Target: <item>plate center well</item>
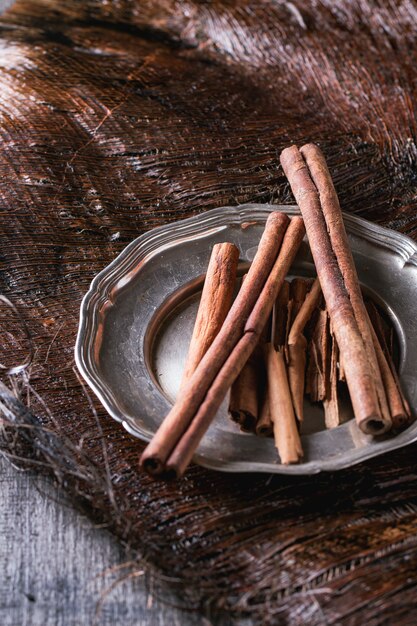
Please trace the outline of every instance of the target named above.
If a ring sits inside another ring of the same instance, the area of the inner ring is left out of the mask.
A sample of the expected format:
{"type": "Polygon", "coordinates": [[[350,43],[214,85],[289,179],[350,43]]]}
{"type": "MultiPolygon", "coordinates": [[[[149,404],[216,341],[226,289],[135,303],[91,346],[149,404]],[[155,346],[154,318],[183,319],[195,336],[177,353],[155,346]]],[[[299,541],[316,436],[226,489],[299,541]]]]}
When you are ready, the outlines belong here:
{"type": "MultiPolygon", "coordinates": [[[[199,304],[201,296],[203,278],[199,278],[198,282],[186,286],[175,294],[156,314],[150,330],[148,363],[155,383],[170,403],[174,403],[179,389],[199,304]]],[[[305,397],[304,404],[304,412],[305,418],[301,430],[303,435],[325,430],[324,412],[320,403],[312,403],[305,397]]],[[[218,413],[216,421],[217,425],[226,430],[238,433],[240,429],[227,417],[228,399],[228,394],[218,413]]],[[[348,394],[344,393],[341,397],[340,408],[343,423],[354,417],[348,394]]]]}

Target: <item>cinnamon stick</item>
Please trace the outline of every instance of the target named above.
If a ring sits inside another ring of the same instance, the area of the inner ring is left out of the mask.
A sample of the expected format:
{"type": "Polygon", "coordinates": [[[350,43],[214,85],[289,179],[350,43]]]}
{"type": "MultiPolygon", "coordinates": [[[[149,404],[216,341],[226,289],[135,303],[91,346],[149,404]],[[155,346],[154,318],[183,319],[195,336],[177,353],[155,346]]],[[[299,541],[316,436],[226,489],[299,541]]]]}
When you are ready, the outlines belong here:
{"type": "Polygon", "coordinates": [[[318,278],[316,278],[313,283],[311,289],[306,293],[304,301],[301,303],[296,316],[291,326],[288,341],[289,345],[293,344],[297,341],[297,337],[302,334],[306,325],[318,304],[319,304],[321,296],[321,286],[318,278]]]}
{"type": "Polygon", "coordinates": [[[374,323],[371,327],[373,340],[383,381],[387,394],[388,402],[393,423],[393,427],[398,430],[405,427],[411,423],[411,412],[407,401],[402,392],[398,376],[392,359],[391,352],[386,343],[382,325],[382,321],[376,308],[372,303],[368,303],[367,308],[371,313],[370,318],[374,323]],[[376,330],[379,330],[378,336],[376,330]]]}
{"type": "Polygon", "coordinates": [[[363,342],[370,365],[370,370],[374,380],[374,386],[378,400],[381,416],[386,428],[390,427],[391,418],[389,408],[372,336],[370,320],[366,310],[351,250],[348,241],[338,198],[334,185],[323,154],[315,144],[307,144],[300,149],[310,173],[312,180],[318,191],[321,205],[332,249],[336,258],[363,342]]]}
{"type": "MultiPolygon", "coordinates": [[[[228,390],[257,344],[270,315],[275,300],[304,236],[304,229],[303,220],[299,217],[293,217],[284,237],[279,254],[249,317],[244,327],[243,335],[230,354],[223,366],[213,381],[187,429],[174,448],[166,463],[166,470],[169,476],[181,476],[187,467],[200,441],[210,424],[228,390]]],[[[249,282],[249,272],[245,284],[249,282]]]]}
{"type": "MultiPolygon", "coordinates": [[[[165,470],[166,462],[198,411],[211,385],[242,336],[248,319],[271,271],[290,219],[284,213],[274,212],[269,216],[256,254],[243,284],[218,334],[190,378],[184,386],[175,404],[162,423],[142,455],[141,460],[141,467],[150,474],[157,475],[165,470]]],[[[239,370],[231,381],[230,386],[245,362],[239,364],[239,370]]]]}
{"type": "Polygon", "coordinates": [[[227,242],[214,244],[208,266],[198,310],[188,353],[183,373],[180,391],[191,376],[204,355],[218,333],[230,308],[232,302],[236,279],[236,275],[239,257],[239,250],[234,244],[227,242]]]}
{"type": "MultiPolygon", "coordinates": [[[[376,333],[381,346],[387,359],[393,359],[393,329],[392,325],[388,325],[386,321],[383,317],[378,307],[374,303],[373,301],[368,299],[365,303],[371,323],[376,333]]],[[[393,368],[396,372],[396,368],[393,362],[393,368]]]]}
{"type": "Polygon", "coordinates": [[[287,350],[288,358],[288,377],[295,414],[300,423],[303,419],[303,406],[305,379],[306,355],[307,341],[303,333],[305,326],[313,313],[319,302],[321,297],[321,289],[319,280],[316,278],[311,289],[307,294],[304,301],[300,306],[289,333],[287,350]]]}
{"type": "Polygon", "coordinates": [[[290,329],[293,322],[301,306],[304,301],[309,288],[309,280],[299,277],[295,277],[289,284],[289,298],[287,308],[287,321],[285,339],[283,343],[285,347],[284,354],[288,363],[288,357],[287,346],[290,329]]]}
{"type": "Polygon", "coordinates": [[[402,393],[398,384],[389,365],[373,328],[372,329],[372,334],[377,357],[380,368],[382,379],[386,390],[393,426],[396,429],[401,429],[410,423],[410,415],[407,411],[408,406],[404,400],[402,393]]]}
{"type": "MultiPolygon", "coordinates": [[[[274,303],[272,319],[272,340],[275,347],[284,346],[286,342],[288,331],[290,284],[287,280],[285,280],[274,303]]],[[[263,400],[258,421],[256,425],[256,435],[267,437],[273,434],[273,425],[271,419],[271,415],[269,403],[268,382],[268,376],[266,375],[265,387],[263,400]]],[[[267,356],[263,345],[264,370],[267,372],[267,356]]]]}
{"type": "Polygon", "coordinates": [[[307,375],[309,382],[309,393],[312,402],[318,402],[323,400],[327,395],[330,376],[329,372],[330,368],[330,347],[331,339],[329,329],[329,323],[328,314],[325,309],[321,309],[319,313],[309,346],[308,372],[307,375]]]}
{"type": "Polygon", "coordinates": [[[254,432],[258,418],[259,406],[259,395],[261,382],[260,378],[262,373],[261,369],[262,365],[260,357],[259,350],[255,349],[231,387],[229,405],[229,414],[232,420],[237,423],[243,432],[254,432]]]}
{"type": "Polygon", "coordinates": [[[310,398],[312,402],[323,401],[325,424],[327,428],[332,428],[341,424],[341,418],[339,408],[338,377],[337,367],[339,359],[339,352],[334,335],[330,330],[329,317],[326,309],[321,309],[319,313],[309,346],[309,362],[308,366],[309,390],[310,398]]]}
{"type": "MultiPolygon", "coordinates": [[[[346,378],[357,423],[360,429],[366,434],[379,434],[389,429],[392,423],[388,411],[382,409],[376,388],[375,379],[364,343],[340,267],[328,233],[328,225],[324,217],[320,199],[327,199],[327,187],[323,188],[323,182],[318,175],[314,162],[312,164],[316,182],[320,185],[321,197],[311,177],[305,161],[295,145],[284,150],[281,155],[281,162],[305,221],[305,225],[318,275],[340,351],[343,355],[346,378]]],[[[331,224],[332,232],[337,226],[341,231],[342,223],[340,220],[331,224]]],[[[336,230],[332,237],[333,242],[338,237],[336,230]]],[[[336,212],[341,210],[333,207],[336,212]]],[[[312,160],[308,153],[310,164],[312,160]]]]}
{"type": "Polygon", "coordinates": [[[288,310],[290,295],[290,284],[287,280],[285,280],[274,304],[273,325],[273,339],[275,347],[277,348],[286,344],[289,324],[288,323],[288,310]]]}
{"type": "Polygon", "coordinates": [[[301,308],[310,289],[313,281],[311,279],[299,277],[295,277],[290,283],[290,300],[291,304],[290,317],[290,322],[289,326],[291,326],[297,316],[300,309],[301,308]]]}
{"type": "Polygon", "coordinates": [[[327,387],[327,391],[323,399],[323,404],[326,428],[330,429],[338,426],[341,422],[339,407],[338,386],[337,388],[338,378],[337,366],[339,355],[339,350],[333,333],[331,331],[331,351],[329,375],[326,387],[327,387]]]}
{"type": "Polygon", "coordinates": [[[280,458],[282,464],[297,463],[303,455],[303,451],[295,417],[287,375],[283,349],[276,350],[270,342],[265,348],[267,357],[268,371],[268,390],[270,410],[275,442],[280,458]]]}
{"type": "Polygon", "coordinates": [[[339,354],[339,360],[338,377],[339,381],[346,382],[345,370],[343,360],[343,356],[339,354]]]}
{"type": "MultiPolygon", "coordinates": [[[[241,431],[246,432],[255,432],[255,427],[258,419],[259,405],[259,395],[261,390],[262,358],[261,350],[258,347],[249,358],[238,376],[231,387],[228,412],[231,419],[240,426],[241,431]]],[[[241,285],[246,277],[246,273],[242,278],[241,285]]]]}
{"type": "Polygon", "coordinates": [[[271,414],[269,400],[268,381],[266,381],[265,387],[265,391],[258,421],[257,422],[255,431],[258,436],[268,437],[273,434],[273,426],[271,418],[271,414]]]}

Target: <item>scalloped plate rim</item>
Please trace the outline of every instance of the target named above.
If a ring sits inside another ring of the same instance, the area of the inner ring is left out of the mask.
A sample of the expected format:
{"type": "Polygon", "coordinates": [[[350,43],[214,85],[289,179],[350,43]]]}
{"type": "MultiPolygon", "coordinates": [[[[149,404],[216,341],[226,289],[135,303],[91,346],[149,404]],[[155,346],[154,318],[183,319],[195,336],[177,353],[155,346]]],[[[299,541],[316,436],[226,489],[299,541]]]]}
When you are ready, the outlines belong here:
{"type": "MultiPolygon", "coordinates": [[[[147,442],[152,438],[151,434],[136,424],[131,424],[110,397],[107,397],[95,372],[91,370],[85,360],[83,350],[87,351],[93,337],[93,333],[87,334],[88,325],[93,323],[94,305],[104,296],[112,278],[123,270],[125,262],[131,265],[149,254],[149,248],[153,241],[160,242],[161,236],[166,233],[168,239],[170,231],[175,231],[175,236],[169,241],[174,241],[180,233],[207,232],[207,222],[215,218],[221,218],[221,222],[216,228],[246,221],[253,221],[255,211],[261,216],[275,210],[283,211],[291,215],[301,214],[296,205],[281,205],[253,203],[247,203],[236,206],[224,206],[202,212],[187,218],[170,222],[156,227],[140,235],[131,242],[106,266],[92,279],[88,290],[81,301],[79,326],[74,351],[76,365],[84,379],[103,405],[111,417],[121,424],[129,434],[147,442]],[[252,220],[244,219],[252,216],[252,220]]],[[[413,434],[406,431],[386,442],[386,449],[374,449],[371,444],[367,450],[358,448],[357,458],[324,461],[319,465],[315,463],[286,466],[279,464],[252,462],[249,468],[247,462],[223,461],[215,459],[209,459],[196,453],[193,460],[200,465],[208,469],[232,473],[260,472],[293,475],[311,475],[326,471],[336,471],[344,469],[413,443],[417,440],[417,425],[413,434]]],[[[394,252],[401,257],[405,265],[409,263],[417,266],[417,244],[408,236],[352,214],[342,213],[348,231],[361,235],[365,231],[375,241],[394,252]]]]}

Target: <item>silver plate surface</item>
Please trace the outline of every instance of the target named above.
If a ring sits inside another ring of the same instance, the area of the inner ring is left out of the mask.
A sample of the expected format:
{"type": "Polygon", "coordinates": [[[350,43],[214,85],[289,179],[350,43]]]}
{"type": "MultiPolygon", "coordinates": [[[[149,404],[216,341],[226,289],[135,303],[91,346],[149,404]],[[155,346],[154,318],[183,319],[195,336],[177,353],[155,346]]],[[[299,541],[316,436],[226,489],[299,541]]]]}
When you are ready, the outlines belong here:
{"type": "MultiPolygon", "coordinates": [[[[170,408],[177,391],[197,308],[201,286],[213,244],[224,241],[234,242],[240,250],[240,272],[244,271],[253,258],[269,211],[280,210],[291,216],[300,213],[294,206],[248,204],[243,206],[218,208],[188,219],[165,225],[148,232],[136,239],[108,266],[95,277],[81,305],[80,322],[75,351],[76,363],[82,375],[112,417],[123,424],[129,433],[145,441],[149,441],[170,408]]],[[[228,419],[224,402],[216,418],[203,439],[194,460],[205,467],[228,472],[260,472],[294,474],[312,474],[325,470],[337,470],[403,446],[417,440],[417,422],[399,435],[375,439],[363,435],[352,420],[332,430],[324,430],[321,410],[307,405],[302,435],[304,461],[297,465],[280,465],[273,441],[240,432],[228,419]]],[[[417,379],[416,375],[417,327],[415,320],[417,297],[417,245],[409,238],[351,215],[344,215],[345,223],[362,287],[388,312],[396,331],[400,354],[399,368],[402,385],[415,415],[417,408],[417,379]]],[[[292,275],[313,276],[315,271],[308,243],[305,239],[292,267],[292,275]]]]}

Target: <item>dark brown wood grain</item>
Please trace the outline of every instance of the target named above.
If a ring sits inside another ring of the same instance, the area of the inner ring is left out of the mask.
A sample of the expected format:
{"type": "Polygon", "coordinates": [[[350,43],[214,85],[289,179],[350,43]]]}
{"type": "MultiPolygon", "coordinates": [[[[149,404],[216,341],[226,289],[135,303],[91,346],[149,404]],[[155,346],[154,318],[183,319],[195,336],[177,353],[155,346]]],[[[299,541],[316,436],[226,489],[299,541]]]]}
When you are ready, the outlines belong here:
{"type": "MultiPolygon", "coordinates": [[[[343,208],[415,236],[417,232],[416,165],[416,3],[342,2],[241,3],[216,0],[211,3],[157,1],[105,3],[98,1],[53,3],[19,1],[0,21],[0,233],[0,288],[19,308],[30,329],[34,350],[29,389],[20,395],[38,419],[75,447],[82,441],[84,457],[98,469],[91,483],[83,472],[84,488],[61,471],[60,475],[69,492],[87,494],[90,514],[132,545],[177,586],[190,606],[216,606],[235,616],[250,614],[255,623],[290,624],[413,624],[416,605],[416,445],[338,473],[305,478],[224,475],[194,467],[179,484],[156,484],[138,472],[137,462],[142,446],[113,422],[95,400],[88,401],[74,370],[73,353],[80,301],[92,278],[137,235],[152,227],[222,205],[251,201],[293,202],[278,163],[278,153],[289,143],[317,142],[324,150],[343,208]]],[[[3,328],[0,361],[12,364],[26,359],[29,345],[19,322],[2,305],[0,321],[3,328]]]]}

